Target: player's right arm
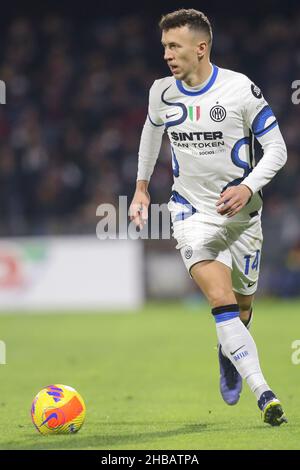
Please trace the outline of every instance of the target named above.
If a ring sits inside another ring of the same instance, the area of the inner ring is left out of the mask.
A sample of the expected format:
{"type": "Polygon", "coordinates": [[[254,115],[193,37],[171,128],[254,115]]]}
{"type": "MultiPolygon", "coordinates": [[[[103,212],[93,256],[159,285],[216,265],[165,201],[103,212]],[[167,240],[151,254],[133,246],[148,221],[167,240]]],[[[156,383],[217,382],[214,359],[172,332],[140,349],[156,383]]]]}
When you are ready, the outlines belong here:
{"type": "Polygon", "coordinates": [[[136,187],[135,193],[129,209],[129,215],[131,220],[141,229],[142,229],[148,217],[148,209],[150,202],[150,196],[148,191],[148,187],[160,150],[164,128],[164,124],[160,118],[159,107],[160,97],[157,88],[157,82],[154,82],[150,90],[149,97],[149,102],[148,113],[141,136],[138,157],[138,167],[136,187]]]}

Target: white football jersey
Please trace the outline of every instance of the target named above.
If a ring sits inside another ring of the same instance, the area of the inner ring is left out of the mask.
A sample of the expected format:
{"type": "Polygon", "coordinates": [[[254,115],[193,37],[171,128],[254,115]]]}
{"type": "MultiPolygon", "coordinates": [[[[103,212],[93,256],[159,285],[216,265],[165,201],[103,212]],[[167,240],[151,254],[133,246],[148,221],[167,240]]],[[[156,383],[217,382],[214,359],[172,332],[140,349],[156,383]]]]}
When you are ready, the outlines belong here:
{"type": "Polygon", "coordinates": [[[275,116],[258,87],[253,84],[249,78],[243,74],[213,66],[212,74],[205,85],[198,89],[192,88],[171,76],[156,80],[150,89],[148,117],[142,134],[139,155],[139,164],[138,179],[150,179],[159,150],[163,130],[167,131],[171,146],[174,181],[172,199],[176,202],[188,203],[198,211],[219,219],[215,204],[223,190],[229,186],[244,183],[249,186],[253,193],[251,200],[242,211],[246,213],[252,213],[260,210],[262,203],[261,189],[286,162],[286,149],[275,116]],[[265,156],[268,149],[268,158],[262,158],[254,171],[255,163],[253,144],[255,136],[263,145],[265,156]],[[153,149],[153,141],[160,142],[153,149]]]}

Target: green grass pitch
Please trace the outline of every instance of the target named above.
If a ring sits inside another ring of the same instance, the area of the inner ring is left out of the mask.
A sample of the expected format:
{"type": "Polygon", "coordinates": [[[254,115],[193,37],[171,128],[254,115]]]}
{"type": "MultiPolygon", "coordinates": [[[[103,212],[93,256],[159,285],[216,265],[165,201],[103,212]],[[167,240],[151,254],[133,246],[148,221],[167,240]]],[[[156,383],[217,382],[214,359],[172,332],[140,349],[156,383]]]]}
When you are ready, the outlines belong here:
{"type": "Polygon", "coordinates": [[[256,301],[252,331],[259,350],[262,368],[269,383],[282,401],[289,423],[278,428],[272,428],[262,422],[255,398],[245,382],[240,402],[232,408],[223,402],[219,393],[215,326],[207,303],[190,305],[181,303],[149,304],[140,312],[132,314],[64,314],[58,315],[12,314],[0,316],[0,337],[7,345],[7,365],[0,365],[0,449],[159,449],[300,449],[300,366],[292,363],[292,342],[300,337],[300,301],[256,301]],[[75,387],[84,398],[87,408],[86,422],[78,434],[63,436],[40,436],[30,421],[31,400],[40,389],[51,383],[61,383],[75,387]]]}

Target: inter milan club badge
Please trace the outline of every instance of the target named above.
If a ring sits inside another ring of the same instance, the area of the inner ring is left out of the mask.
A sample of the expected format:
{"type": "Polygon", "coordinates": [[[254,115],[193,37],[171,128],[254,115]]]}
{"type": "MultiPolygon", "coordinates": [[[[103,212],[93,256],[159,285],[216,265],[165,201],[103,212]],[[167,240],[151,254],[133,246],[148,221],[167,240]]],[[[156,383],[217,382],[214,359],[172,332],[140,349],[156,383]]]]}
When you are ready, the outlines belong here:
{"type": "Polygon", "coordinates": [[[220,122],[224,120],[226,116],[226,111],[224,107],[219,105],[215,105],[210,111],[210,116],[212,120],[216,122],[220,122]]]}
{"type": "Polygon", "coordinates": [[[184,255],[186,259],[190,259],[191,258],[193,254],[193,250],[191,246],[188,246],[185,248],[184,255]]]}

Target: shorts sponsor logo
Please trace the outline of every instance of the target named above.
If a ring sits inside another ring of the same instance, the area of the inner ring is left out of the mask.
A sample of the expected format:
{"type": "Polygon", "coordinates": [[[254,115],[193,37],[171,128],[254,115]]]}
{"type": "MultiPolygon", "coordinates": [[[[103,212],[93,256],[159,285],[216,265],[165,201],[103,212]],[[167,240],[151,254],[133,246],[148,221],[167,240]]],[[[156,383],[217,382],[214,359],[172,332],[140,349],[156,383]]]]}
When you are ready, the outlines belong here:
{"type": "Polygon", "coordinates": [[[186,259],[190,259],[191,258],[193,254],[193,250],[192,247],[188,246],[187,246],[184,251],[184,255],[186,259]]]}
{"type": "Polygon", "coordinates": [[[256,281],[252,282],[250,282],[248,283],[248,287],[253,287],[251,286],[255,285],[256,281]]]}

